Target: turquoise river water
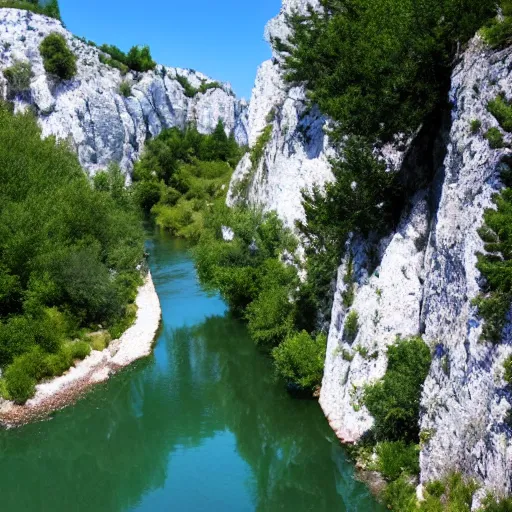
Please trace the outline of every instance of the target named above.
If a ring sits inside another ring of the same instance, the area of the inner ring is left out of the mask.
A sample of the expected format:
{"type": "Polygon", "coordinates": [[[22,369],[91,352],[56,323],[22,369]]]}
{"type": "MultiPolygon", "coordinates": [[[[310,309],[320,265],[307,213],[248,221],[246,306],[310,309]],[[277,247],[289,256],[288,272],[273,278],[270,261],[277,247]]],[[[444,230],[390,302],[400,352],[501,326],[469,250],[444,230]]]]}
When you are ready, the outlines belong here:
{"type": "Polygon", "coordinates": [[[51,420],[0,433],[0,512],[12,512],[227,511],[381,511],[364,485],[353,479],[353,470],[315,401],[293,400],[274,376],[268,359],[256,350],[243,325],[229,315],[220,297],[206,294],[199,285],[187,246],[162,234],[155,234],[149,242],[150,264],[163,312],[163,326],[152,357],[138,363],[99,386],[75,405],[54,414],[51,420]]]}

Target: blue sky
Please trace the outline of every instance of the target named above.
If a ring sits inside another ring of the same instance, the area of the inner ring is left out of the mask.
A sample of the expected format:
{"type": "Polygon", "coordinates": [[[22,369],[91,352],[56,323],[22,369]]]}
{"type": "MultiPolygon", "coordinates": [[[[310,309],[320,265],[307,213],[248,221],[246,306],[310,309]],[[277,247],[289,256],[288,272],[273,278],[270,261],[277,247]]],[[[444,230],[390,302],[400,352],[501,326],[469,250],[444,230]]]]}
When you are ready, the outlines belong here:
{"type": "Polygon", "coordinates": [[[263,37],[264,26],[269,19],[277,14],[280,8],[281,0],[129,0],[60,0],[62,18],[70,31],[79,36],[83,36],[96,42],[114,44],[126,51],[134,44],[149,44],[154,58],[158,63],[172,66],[196,69],[218,80],[230,82],[238,96],[249,98],[258,65],[270,56],[270,51],[263,37]]]}

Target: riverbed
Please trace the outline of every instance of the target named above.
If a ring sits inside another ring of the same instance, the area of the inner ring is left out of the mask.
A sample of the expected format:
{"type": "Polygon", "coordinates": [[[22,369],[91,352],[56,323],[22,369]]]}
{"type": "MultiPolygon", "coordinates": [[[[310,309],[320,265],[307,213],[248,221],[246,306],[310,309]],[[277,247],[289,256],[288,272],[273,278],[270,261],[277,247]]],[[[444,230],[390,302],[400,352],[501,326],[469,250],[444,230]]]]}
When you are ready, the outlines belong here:
{"type": "Polygon", "coordinates": [[[164,511],[339,511],[370,512],[381,510],[364,485],[353,478],[353,468],[328,425],[316,402],[292,399],[274,375],[268,358],[258,352],[249,338],[244,325],[230,316],[224,303],[217,295],[207,294],[199,285],[187,244],[157,232],[148,242],[151,272],[162,307],[163,325],[152,356],[137,363],[96,388],[75,405],[53,414],[49,420],[12,430],[0,431],[0,508],[1,512],[164,511]]]}

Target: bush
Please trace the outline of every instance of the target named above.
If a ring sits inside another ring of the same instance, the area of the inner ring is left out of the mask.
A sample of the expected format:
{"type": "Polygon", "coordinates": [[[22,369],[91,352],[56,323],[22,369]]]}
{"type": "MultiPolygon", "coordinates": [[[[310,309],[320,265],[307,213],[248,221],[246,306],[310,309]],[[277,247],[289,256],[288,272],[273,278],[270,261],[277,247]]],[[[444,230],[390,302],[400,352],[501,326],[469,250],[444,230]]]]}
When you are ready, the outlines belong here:
{"type": "Polygon", "coordinates": [[[398,339],[396,343],[388,348],[388,365],[386,373],[382,380],[372,385],[367,386],[364,393],[364,404],[374,419],[374,434],[378,440],[419,443],[419,410],[422,387],[430,368],[431,360],[430,350],[421,338],[412,338],[407,340],[398,339]]]}
{"type": "Polygon", "coordinates": [[[77,71],[75,56],[68,47],[66,40],[61,34],[56,33],[52,33],[45,37],[40,46],[40,51],[46,72],[56,76],[64,80],[68,80],[74,77],[77,71]]]}
{"type": "Polygon", "coordinates": [[[99,57],[99,61],[103,64],[107,65],[120,71],[123,76],[127,73],[128,73],[129,69],[127,65],[121,62],[106,56],[100,53],[99,57]]]}
{"type": "Polygon", "coordinates": [[[76,359],[83,360],[89,355],[91,350],[91,346],[87,342],[81,341],[76,341],[68,345],[68,349],[72,359],[76,359]]]}
{"type": "Polygon", "coordinates": [[[477,268],[486,279],[486,285],[483,294],[473,302],[478,308],[479,314],[485,321],[482,333],[482,340],[498,343],[501,341],[503,331],[512,300],[512,270],[510,264],[510,258],[512,247],[512,231],[510,223],[512,222],[512,189],[506,188],[499,194],[495,195],[494,200],[496,207],[486,210],[484,214],[484,225],[478,232],[484,243],[485,254],[478,254],[477,268]]]}
{"type": "Polygon", "coordinates": [[[480,132],[482,124],[480,120],[479,120],[476,119],[471,121],[470,129],[472,134],[476,134],[480,132]]]}
{"type": "Polygon", "coordinates": [[[501,0],[501,6],[503,17],[499,19],[497,16],[484,27],[481,31],[484,40],[490,45],[495,48],[503,47],[509,45],[512,40],[512,5],[510,0],[501,0]]]}
{"type": "Polygon", "coordinates": [[[512,356],[510,356],[505,360],[504,365],[504,380],[510,385],[512,385],[512,356]]]}
{"type": "Polygon", "coordinates": [[[282,343],[272,351],[274,362],[277,373],[291,383],[305,389],[313,389],[321,384],[323,373],[326,351],[326,347],[327,341],[325,335],[319,334],[314,338],[305,331],[291,335],[282,343]]]}
{"type": "Polygon", "coordinates": [[[498,128],[493,127],[486,132],[485,137],[489,142],[491,149],[499,149],[504,147],[504,139],[502,134],[498,128]]]}
{"type": "Polygon", "coordinates": [[[359,328],[359,324],[358,319],[359,319],[358,314],[355,310],[352,310],[347,316],[344,327],[344,335],[347,340],[351,342],[354,341],[358,333],[359,328]]]}
{"type": "Polygon", "coordinates": [[[127,97],[131,96],[132,94],[131,88],[130,84],[126,81],[122,81],[119,87],[119,92],[122,96],[127,97]]]}
{"type": "Polygon", "coordinates": [[[6,390],[11,400],[18,404],[23,404],[34,395],[36,382],[35,379],[28,375],[23,367],[12,365],[7,370],[5,374],[6,390]]]}
{"type": "Polygon", "coordinates": [[[125,64],[132,70],[140,72],[144,72],[152,70],[156,67],[156,63],[152,59],[149,46],[133,46],[129,51],[127,55],[125,64]]]}
{"type": "Polygon", "coordinates": [[[417,475],[419,472],[419,447],[414,444],[407,444],[401,440],[394,442],[382,442],[377,445],[378,465],[379,472],[388,480],[392,481],[398,479],[404,473],[408,475],[417,475]]]}
{"type": "Polygon", "coordinates": [[[385,503],[388,509],[398,512],[411,512],[416,510],[416,498],[415,489],[416,491],[415,481],[411,479],[408,475],[402,475],[396,480],[388,484],[385,489],[383,495],[385,503]]]}
{"type": "Polygon", "coordinates": [[[487,106],[488,110],[498,121],[500,125],[504,130],[508,132],[512,132],[512,107],[509,102],[505,99],[504,95],[500,95],[494,100],[490,101],[487,106]]]}
{"type": "Polygon", "coordinates": [[[176,78],[176,79],[183,89],[185,96],[189,97],[190,98],[194,97],[198,92],[198,89],[194,88],[186,76],[178,75],[177,73],[176,78]]]}
{"type": "Polygon", "coordinates": [[[11,99],[20,94],[30,91],[30,86],[32,75],[32,70],[30,62],[15,61],[11,67],[5,69],[3,72],[8,84],[8,95],[11,99]]]}

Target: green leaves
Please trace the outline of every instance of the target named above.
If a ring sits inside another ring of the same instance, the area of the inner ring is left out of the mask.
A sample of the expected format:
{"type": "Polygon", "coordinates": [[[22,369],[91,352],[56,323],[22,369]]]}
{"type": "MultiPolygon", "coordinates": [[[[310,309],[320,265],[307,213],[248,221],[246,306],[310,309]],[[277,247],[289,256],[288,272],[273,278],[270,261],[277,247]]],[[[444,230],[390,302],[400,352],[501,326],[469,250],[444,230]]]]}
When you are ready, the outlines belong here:
{"type": "Polygon", "coordinates": [[[340,124],[334,135],[351,134],[365,136],[372,140],[387,141],[397,134],[409,135],[415,131],[434,108],[445,100],[453,57],[459,44],[464,44],[495,12],[495,0],[427,0],[420,2],[412,0],[331,0],[322,2],[323,8],[317,13],[312,10],[305,16],[294,14],[287,20],[293,34],[283,49],[292,51],[286,55],[287,79],[292,82],[305,82],[311,100],[319,105],[322,111],[340,124]]]}
{"type": "Polygon", "coordinates": [[[56,76],[63,80],[68,80],[74,77],[77,71],[76,62],[76,57],[68,47],[66,40],[63,35],[56,33],[51,33],[43,40],[40,46],[40,51],[46,72],[56,76]]]}
{"type": "Polygon", "coordinates": [[[414,442],[419,441],[419,412],[421,392],[423,384],[430,368],[431,360],[430,350],[420,337],[406,340],[398,339],[396,343],[388,348],[388,368],[383,379],[367,387],[364,394],[364,404],[375,420],[374,431],[377,440],[414,442]]]}

